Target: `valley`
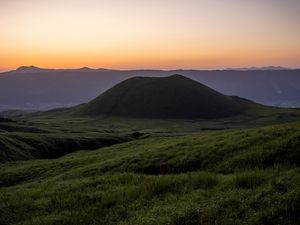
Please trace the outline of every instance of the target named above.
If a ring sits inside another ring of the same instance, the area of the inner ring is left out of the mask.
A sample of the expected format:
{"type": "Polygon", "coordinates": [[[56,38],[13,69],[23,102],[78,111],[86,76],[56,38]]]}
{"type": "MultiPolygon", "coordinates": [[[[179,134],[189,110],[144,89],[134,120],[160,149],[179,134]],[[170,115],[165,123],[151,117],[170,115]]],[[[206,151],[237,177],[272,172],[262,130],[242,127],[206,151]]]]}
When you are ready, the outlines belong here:
{"type": "Polygon", "coordinates": [[[60,224],[101,224],[105,225],[164,224],[220,224],[224,225],[241,224],[249,225],[266,224],[294,225],[299,223],[300,185],[300,110],[266,106],[241,98],[226,96],[193,81],[180,76],[142,80],[146,85],[136,84],[136,79],[127,80],[91,101],[74,107],[35,112],[10,111],[2,112],[0,126],[0,224],[31,224],[41,225],[60,224]],[[234,113],[226,114],[233,107],[237,107],[234,113]],[[153,109],[150,115],[145,107],[153,109]],[[189,96],[187,101],[179,96],[189,96]],[[124,95],[123,89],[132,95],[124,95]],[[185,114],[173,114],[177,110],[185,114]],[[168,106],[169,99],[173,99],[172,104],[168,106]],[[190,109],[193,113],[181,109],[190,109]]]}

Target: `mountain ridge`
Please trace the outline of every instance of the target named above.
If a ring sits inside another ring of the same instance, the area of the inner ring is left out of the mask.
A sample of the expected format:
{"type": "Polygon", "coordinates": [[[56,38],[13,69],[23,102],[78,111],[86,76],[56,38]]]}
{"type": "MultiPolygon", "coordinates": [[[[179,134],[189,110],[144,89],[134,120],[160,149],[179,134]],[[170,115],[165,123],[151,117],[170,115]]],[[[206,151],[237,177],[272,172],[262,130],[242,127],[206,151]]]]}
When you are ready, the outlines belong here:
{"type": "Polygon", "coordinates": [[[246,98],[259,103],[273,106],[288,107],[300,107],[300,70],[270,70],[256,71],[219,70],[213,71],[181,70],[166,71],[160,70],[91,70],[81,67],[81,70],[77,69],[61,70],[40,70],[37,72],[17,72],[15,71],[0,73],[0,111],[13,109],[30,110],[46,110],[58,107],[68,107],[87,102],[94,98],[100,93],[102,93],[116,84],[131,77],[138,76],[145,76],[158,77],[167,76],[178,73],[204,84],[226,95],[235,96],[246,98]]]}
{"type": "MultiPolygon", "coordinates": [[[[3,73],[12,72],[18,71],[19,72],[50,71],[59,71],[72,70],[77,71],[75,70],[81,71],[79,70],[88,71],[97,71],[101,70],[106,71],[152,71],[150,70],[159,71],[184,71],[188,70],[195,71],[213,71],[234,70],[241,71],[262,70],[299,70],[300,68],[294,68],[279,66],[263,66],[259,67],[255,66],[249,67],[232,67],[224,68],[216,69],[218,68],[212,69],[180,69],[182,68],[176,69],[151,69],[147,68],[139,69],[121,69],[105,68],[99,67],[101,68],[91,68],[87,66],[85,66],[78,68],[59,68],[61,69],[53,68],[43,68],[36,66],[32,65],[28,66],[23,65],[16,68],[15,70],[11,70],[3,72],[3,73]]],[[[1,70],[0,73],[2,73],[1,70]]]]}

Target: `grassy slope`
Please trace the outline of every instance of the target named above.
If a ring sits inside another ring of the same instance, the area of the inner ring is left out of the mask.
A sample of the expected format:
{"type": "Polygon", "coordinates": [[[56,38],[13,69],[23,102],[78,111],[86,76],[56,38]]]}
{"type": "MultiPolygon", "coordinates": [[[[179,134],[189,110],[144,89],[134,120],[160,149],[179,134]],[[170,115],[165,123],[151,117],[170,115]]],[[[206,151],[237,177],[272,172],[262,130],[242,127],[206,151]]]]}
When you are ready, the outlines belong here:
{"type": "Polygon", "coordinates": [[[156,136],[172,136],[183,135],[206,130],[224,129],[250,127],[282,123],[300,120],[300,110],[294,109],[283,109],[257,106],[238,116],[207,120],[203,119],[175,120],[122,118],[115,117],[77,118],[60,114],[60,110],[52,111],[49,113],[39,113],[15,118],[19,123],[0,123],[0,162],[2,162],[40,158],[55,158],[71,152],[86,149],[95,149],[104,146],[127,141],[133,138],[132,134],[137,131],[144,133],[143,137],[156,136]]]}
{"type": "Polygon", "coordinates": [[[266,125],[275,124],[300,120],[300,110],[294,109],[283,109],[257,106],[238,116],[210,120],[200,119],[176,120],[120,118],[116,117],[77,118],[60,114],[59,110],[48,113],[39,113],[18,118],[15,118],[19,123],[0,123],[0,162],[34,159],[39,158],[55,158],[66,154],[72,152],[85,149],[95,149],[100,147],[131,140],[134,138],[132,134],[137,131],[144,133],[143,137],[154,136],[172,136],[183,135],[204,130],[227,129],[249,127],[256,127],[266,125]]]}
{"type": "Polygon", "coordinates": [[[135,138],[130,134],[126,134],[94,133],[75,134],[71,133],[35,133],[13,132],[5,133],[0,135],[0,163],[12,161],[36,159],[51,158],[56,158],[78,150],[93,150],[102,147],[133,140],[135,138]]]}
{"type": "Polygon", "coordinates": [[[226,131],[210,131],[178,137],[156,137],[119,144],[91,152],[81,151],[53,160],[40,160],[2,164],[0,168],[0,224],[86,224],[154,224],[223,224],[300,224],[300,217],[300,122],[263,128],[241,129],[226,131]]]}
{"type": "Polygon", "coordinates": [[[240,114],[243,110],[247,109],[242,102],[237,101],[233,98],[224,95],[204,85],[193,80],[180,75],[174,75],[167,77],[136,77],[128,79],[116,85],[93,100],[76,110],[79,115],[100,115],[121,116],[141,118],[218,118],[227,116],[240,114]]]}

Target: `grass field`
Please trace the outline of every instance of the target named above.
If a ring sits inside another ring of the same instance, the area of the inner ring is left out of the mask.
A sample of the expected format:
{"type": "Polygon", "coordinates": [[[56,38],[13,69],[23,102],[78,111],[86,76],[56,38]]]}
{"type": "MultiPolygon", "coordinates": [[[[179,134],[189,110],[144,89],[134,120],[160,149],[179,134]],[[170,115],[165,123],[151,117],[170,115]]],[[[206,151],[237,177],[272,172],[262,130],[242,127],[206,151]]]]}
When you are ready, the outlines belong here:
{"type": "Polygon", "coordinates": [[[55,110],[45,113],[36,113],[23,116],[14,116],[15,123],[9,122],[0,123],[0,162],[5,162],[21,160],[52,158],[56,158],[69,153],[80,150],[93,150],[101,147],[134,140],[132,139],[165,136],[181,136],[197,132],[257,127],[296,121],[300,121],[300,109],[285,109],[257,106],[237,116],[214,119],[144,119],[113,117],[76,117],[68,114],[68,109],[64,110],[55,110]]]}
{"type": "Polygon", "coordinates": [[[50,159],[7,163],[0,165],[0,224],[79,224],[164,224],[280,224],[300,224],[300,123],[288,123],[261,128],[252,128],[192,133],[181,136],[159,137],[155,136],[102,148],[94,151],[79,151],[57,159],[50,159]]]}
{"type": "Polygon", "coordinates": [[[257,106],[238,116],[207,120],[203,119],[141,119],[114,117],[76,117],[68,114],[68,109],[57,110],[45,113],[37,113],[13,117],[14,122],[0,122],[0,190],[0,225],[16,224],[21,225],[80,224],[160,225],[192,225],[197,224],[238,225],[289,225],[300,224],[300,109],[285,109],[257,106]]]}

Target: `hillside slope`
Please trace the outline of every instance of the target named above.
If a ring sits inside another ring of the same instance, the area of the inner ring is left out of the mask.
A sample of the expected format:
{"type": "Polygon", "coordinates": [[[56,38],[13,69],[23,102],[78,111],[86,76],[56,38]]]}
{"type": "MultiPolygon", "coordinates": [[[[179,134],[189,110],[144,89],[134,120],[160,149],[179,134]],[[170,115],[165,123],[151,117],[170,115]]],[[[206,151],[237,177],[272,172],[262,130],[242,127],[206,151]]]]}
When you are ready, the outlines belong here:
{"type": "Polygon", "coordinates": [[[33,225],[58,224],[62,225],[73,224],[133,225],[138,224],[147,225],[202,224],[206,225],[217,224],[227,225],[240,224],[249,225],[266,224],[289,225],[300,224],[300,123],[295,123],[265,128],[207,132],[180,137],[168,137],[152,138],[125,143],[91,152],[78,152],[55,160],[41,160],[4,164],[0,165],[0,224],[12,224],[33,225]]]}
{"type": "Polygon", "coordinates": [[[235,115],[242,112],[244,108],[243,104],[235,99],[228,96],[223,95],[212,89],[195,81],[180,75],[171,75],[173,76],[159,78],[149,77],[137,77],[131,78],[120,83],[110,89],[95,99],[80,108],[77,113],[81,115],[97,115],[122,116],[133,117],[156,118],[214,118],[235,115]]]}

